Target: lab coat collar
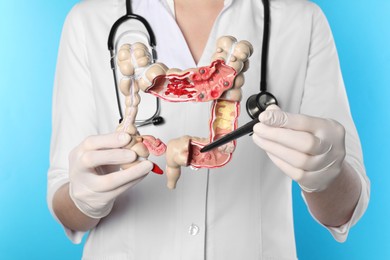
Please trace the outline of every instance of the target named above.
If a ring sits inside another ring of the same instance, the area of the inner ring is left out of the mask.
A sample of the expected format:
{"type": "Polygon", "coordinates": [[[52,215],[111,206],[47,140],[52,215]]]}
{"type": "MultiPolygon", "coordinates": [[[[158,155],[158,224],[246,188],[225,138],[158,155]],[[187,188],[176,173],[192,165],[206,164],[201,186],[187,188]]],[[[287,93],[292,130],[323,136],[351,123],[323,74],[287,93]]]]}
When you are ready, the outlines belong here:
{"type": "MultiPolygon", "coordinates": [[[[285,6],[285,0],[270,0],[270,6],[273,8],[281,8],[285,6]]],[[[229,6],[234,2],[232,1],[249,1],[247,0],[224,0],[224,4],[225,8],[229,6]]],[[[127,0],[112,0],[115,5],[121,4],[125,4],[127,0]]],[[[167,1],[165,0],[157,0],[165,6],[167,1]]]]}
{"type": "MultiPolygon", "coordinates": [[[[285,5],[285,0],[270,0],[270,4],[271,8],[283,8],[285,5]]],[[[225,7],[230,5],[234,1],[249,1],[247,0],[225,0],[224,3],[225,7]]],[[[163,1],[165,0],[161,0],[163,1]]]]}

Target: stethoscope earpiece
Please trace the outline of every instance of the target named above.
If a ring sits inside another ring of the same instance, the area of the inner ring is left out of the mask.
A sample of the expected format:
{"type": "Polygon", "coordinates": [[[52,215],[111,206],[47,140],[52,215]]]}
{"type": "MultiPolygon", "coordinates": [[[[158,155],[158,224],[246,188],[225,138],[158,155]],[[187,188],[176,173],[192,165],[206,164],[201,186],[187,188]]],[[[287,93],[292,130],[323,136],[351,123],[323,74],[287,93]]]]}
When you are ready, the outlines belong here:
{"type": "Polygon", "coordinates": [[[246,103],[246,108],[249,116],[253,119],[257,118],[261,112],[263,112],[268,106],[273,104],[277,105],[278,104],[276,99],[271,93],[263,91],[257,94],[253,95],[249,97],[246,103]]]}

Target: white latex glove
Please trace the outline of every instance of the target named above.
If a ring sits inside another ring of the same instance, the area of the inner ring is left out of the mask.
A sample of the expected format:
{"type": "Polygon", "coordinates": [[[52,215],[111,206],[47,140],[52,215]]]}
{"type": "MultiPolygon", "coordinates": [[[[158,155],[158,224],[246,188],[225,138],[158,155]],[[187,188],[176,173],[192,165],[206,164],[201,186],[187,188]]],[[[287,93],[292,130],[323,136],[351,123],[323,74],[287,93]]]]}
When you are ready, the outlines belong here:
{"type": "Polygon", "coordinates": [[[70,182],[69,187],[70,197],[78,208],[86,215],[93,218],[101,218],[107,216],[110,212],[113,206],[116,197],[143,179],[148,174],[154,165],[149,161],[145,160],[125,170],[120,170],[116,166],[116,171],[102,175],[101,172],[101,166],[109,165],[114,166],[134,162],[137,158],[136,154],[130,150],[121,148],[129,143],[131,138],[128,134],[122,133],[114,133],[114,134],[91,136],[87,138],[70,153],[69,162],[69,176],[70,182]]]}
{"type": "Polygon", "coordinates": [[[320,118],[297,114],[292,114],[284,112],[276,105],[271,105],[264,112],[259,115],[260,122],[254,126],[253,141],[260,147],[265,150],[272,161],[286,174],[294,180],[298,182],[302,189],[307,192],[317,192],[326,189],[331,182],[336,178],[341,171],[341,167],[345,157],[345,130],[343,126],[334,120],[320,118]]]}

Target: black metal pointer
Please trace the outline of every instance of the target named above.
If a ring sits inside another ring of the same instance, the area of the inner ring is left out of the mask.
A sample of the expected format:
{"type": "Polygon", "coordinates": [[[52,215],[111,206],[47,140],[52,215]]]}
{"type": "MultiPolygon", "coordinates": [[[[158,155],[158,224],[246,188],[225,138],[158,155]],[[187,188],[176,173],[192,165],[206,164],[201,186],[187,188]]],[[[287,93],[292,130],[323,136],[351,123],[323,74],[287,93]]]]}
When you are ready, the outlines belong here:
{"type": "Polygon", "coordinates": [[[253,132],[253,128],[255,124],[259,123],[259,120],[260,119],[256,118],[251,121],[231,132],[211,143],[202,148],[200,151],[202,153],[209,151],[229,142],[245,135],[253,132]]]}

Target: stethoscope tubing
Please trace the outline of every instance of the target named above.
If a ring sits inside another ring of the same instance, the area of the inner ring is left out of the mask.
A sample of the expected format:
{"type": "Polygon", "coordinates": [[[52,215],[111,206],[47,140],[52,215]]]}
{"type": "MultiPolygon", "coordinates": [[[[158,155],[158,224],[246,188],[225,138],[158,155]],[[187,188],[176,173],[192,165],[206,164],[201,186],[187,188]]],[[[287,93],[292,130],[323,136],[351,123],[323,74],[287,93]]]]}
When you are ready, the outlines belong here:
{"type": "MultiPolygon", "coordinates": [[[[118,86],[116,70],[115,61],[115,46],[114,42],[115,40],[115,36],[120,25],[129,20],[137,20],[141,22],[146,29],[148,33],[149,37],[149,45],[151,49],[152,55],[152,64],[157,60],[156,43],[156,39],[153,31],[149,23],[143,16],[137,15],[132,12],[132,8],[131,1],[129,0],[126,3],[126,14],[118,19],[113,25],[110,31],[107,44],[108,48],[110,52],[110,63],[113,73],[115,89],[117,104],[120,118],[119,123],[123,122],[123,115],[118,86]]],[[[160,101],[156,96],[156,110],[154,114],[150,118],[143,120],[136,120],[134,124],[138,127],[150,124],[158,125],[165,121],[159,116],[161,112],[161,106],[160,101]]]]}

